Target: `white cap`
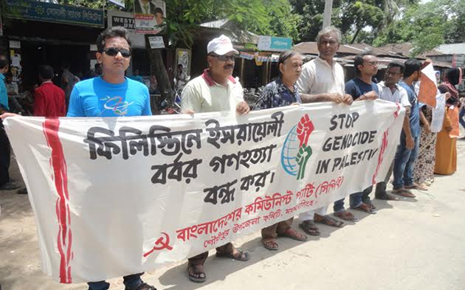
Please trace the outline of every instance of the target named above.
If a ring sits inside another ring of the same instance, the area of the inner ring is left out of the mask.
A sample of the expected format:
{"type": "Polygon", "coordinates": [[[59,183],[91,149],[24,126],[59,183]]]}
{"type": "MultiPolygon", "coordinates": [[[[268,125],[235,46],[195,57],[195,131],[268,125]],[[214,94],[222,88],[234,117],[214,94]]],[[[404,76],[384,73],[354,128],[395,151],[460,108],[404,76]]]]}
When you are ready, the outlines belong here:
{"type": "Polygon", "coordinates": [[[233,48],[232,42],[231,42],[230,38],[224,35],[221,35],[221,36],[212,40],[208,43],[207,49],[207,53],[209,54],[213,52],[214,53],[218,55],[224,55],[230,52],[234,52],[235,54],[239,54],[239,52],[233,48]]]}

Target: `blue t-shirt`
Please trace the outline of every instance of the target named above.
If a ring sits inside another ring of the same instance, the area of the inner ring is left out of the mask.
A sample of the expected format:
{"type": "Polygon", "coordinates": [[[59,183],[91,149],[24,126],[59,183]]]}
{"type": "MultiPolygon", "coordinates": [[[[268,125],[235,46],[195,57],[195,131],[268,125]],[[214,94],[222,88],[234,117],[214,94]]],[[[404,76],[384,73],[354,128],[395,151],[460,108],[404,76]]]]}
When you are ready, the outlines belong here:
{"type": "Polygon", "coordinates": [[[418,137],[420,134],[420,120],[419,105],[417,96],[413,85],[411,86],[408,85],[404,82],[400,82],[399,85],[403,87],[407,92],[409,101],[411,105],[411,110],[409,119],[410,123],[410,126],[412,137],[418,137]]]}
{"type": "Polygon", "coordinates": [[[77,83],[74,87],[70,97],[69,107],[67,117],[114,117],[152,115],[150,104],[150,96],[147,87],[139,82],[126,78],[124,82],[119,84],[112,84],[105,81],[100,77],[85,80],[77,83]]]}
{"type": "Polygon", "coordinates": [[[4,75],[0,73],[0,106],[7,110],[9,110],[8,99],[7,89],[5,83],[5,77],[4,75]]]}
{"type": "Polygon", "coordinates": [[[345,91],[346,93],[351,95],[353,99],[353,100],[357,100],[360,96],[371,91],[375,91],[378,96],[379,94],[378,86],[373,82],[370,84],[368,84],[363,81],[359,78],[354,78],[346,83],[345,86],[345,91]]]}

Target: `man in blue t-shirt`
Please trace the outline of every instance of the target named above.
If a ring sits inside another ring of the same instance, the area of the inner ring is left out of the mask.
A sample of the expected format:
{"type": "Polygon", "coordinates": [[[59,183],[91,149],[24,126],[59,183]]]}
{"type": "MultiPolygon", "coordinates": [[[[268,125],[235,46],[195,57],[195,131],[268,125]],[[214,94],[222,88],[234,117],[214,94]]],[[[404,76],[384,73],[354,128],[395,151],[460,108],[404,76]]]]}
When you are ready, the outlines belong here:
{"type": "MultiPolygon", "coordinates": [[[[103,70],[103,75],[95,78],[79,82],[75,85],[71,94],[69,108],[67,117],[119,117],[132,116],[151,115],[149,91],[146,86],[139,82],[125,78],[125,72],[130,63],[131,51],[131,43],[128,37],[127,31],[122,27],[111,27],[102,32],[97,39],[97,45],[98,51],[96,54],[98,62],[102,64],[103,70]]],[[[125,290],[157,290],[153,287],[143,282],[140,277],[143,273],[124,276],[125,290]]],[[[88,282],[89,290],[104,290],[109,288],[110,284],[104,281],[97,282],[88,282]]]]}
{"type": "Polygon", "coordinates": [[[394,171],[393,193],[398,194],[404,197],[414,198],[416,196],[408,189],[412,189],[416,188],[413,182],[413,174],[414,164],[418,155],[420,128],[420,119],[418,99],[414,87],[413,83],[419,80],[421,76],[421,62],[415,59],[411,59],[405,62],[405,68],[403,81],[399,83],[407,92],[409,101],[411,105],[410,112],[406,111],[410,122],[404,122],[403,130],[401,134],[401,139],[395,155],[393,173],[394,171]]]}
{"type": "MultiPolygon", "coordinates": [[[[373,100],[378,98],[379,93],[377,84],[372,81],[373,77],[378,73],[378,61],[376,56],[369,52],[356,56],[354,59],[354,65],[357,77],[347,82],[345,88],[346,93],[351,95],[354,101],[373,100]]],[[[372,185],[362,192],[354,193],[350,195],[350,208],[359,210],[370,213],[376,213],[376,209],[370,200],[369,195],[372,190],[372,185]]],[[[343,210],[343,200],[338,202],[338,205],[342,207],[334,210],[343,210]]]]}

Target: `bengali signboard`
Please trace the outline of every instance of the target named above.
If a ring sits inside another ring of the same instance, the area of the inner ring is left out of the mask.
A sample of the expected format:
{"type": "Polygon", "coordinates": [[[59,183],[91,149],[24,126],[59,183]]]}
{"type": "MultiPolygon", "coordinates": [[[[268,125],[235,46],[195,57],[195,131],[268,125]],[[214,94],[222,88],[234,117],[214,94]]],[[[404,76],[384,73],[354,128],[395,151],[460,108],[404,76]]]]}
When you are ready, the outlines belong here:
{"type": "Polygon", "coordinates": [[[78,25],[100,27],[104,27],[104,15],[103,10],[98,10],[80,7],[47,3],[30,0],[4,0],[4,17],[30,20],[48,22],[72,24],[78,25]]]}
{"type": "Polygon", "coordinates": [[[279,37],[269,36],[259,36],[258,47],[259,50],[266,51],[283,51],[290,50],[292,46],[292,39],[290,38],[279,37]]]}
{"type": "Polygon", "coordinates": [[[24,117],[6,118],[5,126],[25,181],[36,218],[44,271],[62,283],[96,281],[146,271],[199,254],[302,212],[321,207],[384,179],[395,153],[403,121],[404,111],[400,106],[386,101],[366,101],[347,106],[324,103],[289,107],[253,112],[245,116],[221,113],[167,116],[113,118],[69,118],[51,119],[24,117]]]}

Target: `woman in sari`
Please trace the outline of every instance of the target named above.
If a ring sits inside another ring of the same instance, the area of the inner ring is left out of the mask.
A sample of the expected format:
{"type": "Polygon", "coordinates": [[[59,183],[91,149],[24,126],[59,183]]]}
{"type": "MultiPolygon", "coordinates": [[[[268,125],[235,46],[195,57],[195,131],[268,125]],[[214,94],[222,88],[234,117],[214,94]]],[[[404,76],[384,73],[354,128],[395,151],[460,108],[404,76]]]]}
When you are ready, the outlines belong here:
{"type": "Polygon", "coordinates": [[[435,173],[443,175],[449,175],[455,173],[457,166],[457,155],[456,140],[458,136],[457,132],[458,126],[458,111],[457,106],[459,102],[459,94],[457,89],[455,86],[461,83],[462,79],[462,71],[458,68],[453,68],[446,71],[445,81],[438,88],[441,93],[449,93],[450,95],[446,102],[446,111],[443,124],[443,128],[437,135],[436,154],[435,173]]]}
{"type": "Polygon", "coordinates": [[[432,132],[431,127],[432,120],[433,116],[433,111],[431,107],[427,105],[422,105],[420,109],[420,122],[421,128],[419,150],[418,157],[415,164],[414,173],[414,183],[418,185],[419,188],[424,189],[431,184],[434,180],[434,174],[436,154],[436,149],[437,133],[432,132]]]}

